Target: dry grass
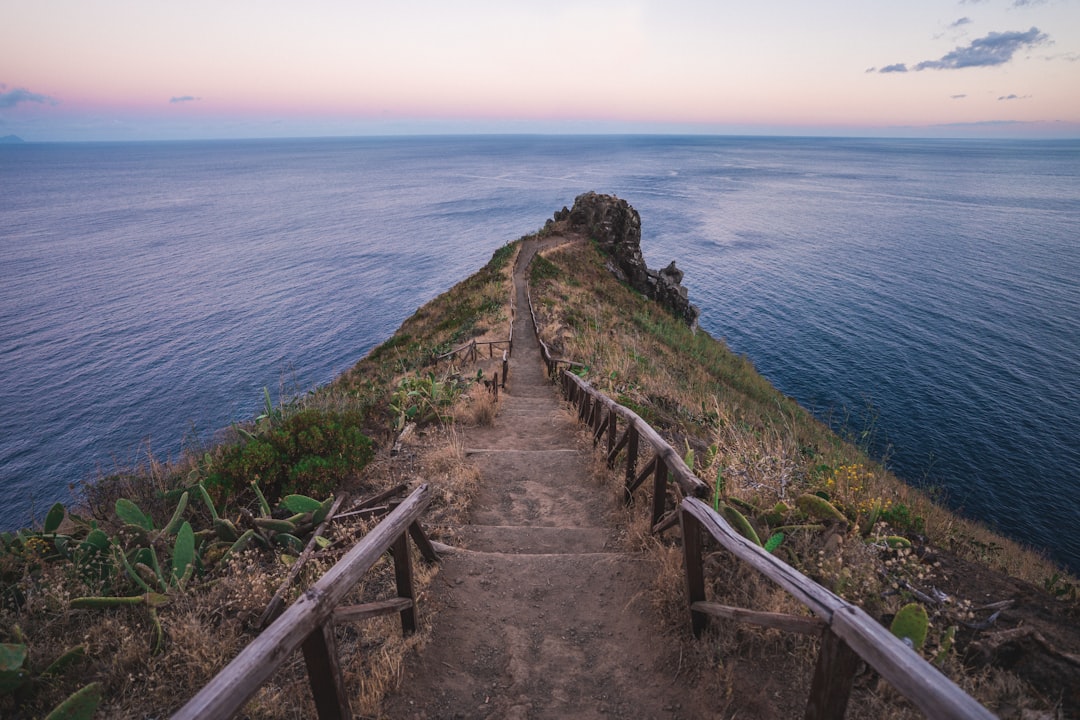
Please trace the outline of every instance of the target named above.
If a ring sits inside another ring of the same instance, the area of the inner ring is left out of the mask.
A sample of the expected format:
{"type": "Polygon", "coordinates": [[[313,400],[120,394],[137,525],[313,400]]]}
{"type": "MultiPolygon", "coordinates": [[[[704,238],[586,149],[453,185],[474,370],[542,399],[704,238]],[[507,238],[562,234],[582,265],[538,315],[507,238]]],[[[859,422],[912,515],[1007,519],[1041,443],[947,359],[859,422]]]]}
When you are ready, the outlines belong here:
{"type": "Polygon", "coordinates": [[[498,412],[499,402],[494,393],[483,385],[475,384],[462,397],[459,409],[454,410],[455,420],[465,426],[480,426],[489,427],[493,425],[498,412]]]}
{"type": "MultiPolygon", "coordinates": [[[[879,618],[888,618],[912,598],[907,588],[930,588],[942,578],[912,550],[889,548],[885,537],[904,535],[919,548],[941,548],[990,569],[1041,587],[1058,569],[1043,557],[945,509],[895,477],[860,448],[844,440],[764,380],[747,361],[701,331],[695,332],[610,276],[603,259],[589,242],[581,242],[547,252],[531,274],[531,289],[543,337],[561,356],[586,364],[589,382],[649,422],[680,452],[693,449],[695,473],[715,488],[719,497],[740,507],[764,540],[778,524],[813,524],[793,508],[796,497],[807,492],[826,496],[848,518],[851,530],[787,531],[777,553],[796,568],[879,618]]],[[[763,716],[801,713],[817,649],[817,641],[719,621],[709,645],[724,711],[763,716]],[[794,690],[788,702],[782,688],[767,702],[746,689],[764,684],[794,690]],[[741,688],[741,699],[722,691],[725,685],[741,688]],[[753,660],[757,675],[741,666],[753,660]]],[[[672,631],[686,640],[684,582],[677,527],[662,541],[650,535],[647,521],[649,488],[638,489],[627,520],[631,545],[649,552],[659,567],[653,599],[663,618],[673,618],[672,631]]],[[[709,598],[724,604],[790,614],[807,614],[789,595],[719,550],[709,557],[709,598]]],[[[953,653],[943,656],[943,671],[984,703],[997,709],[1053,707],[1010,673],[994,668],[972,671],[953,653]]],[[[857,682],[848,717],[903,718],[919,715],[892,689],[876,679],[857,682]]],[[[962,608],[934,610],[927,653],[937,652],[947,627],[962,620],[966,601],[957,598],[962,608]]],[[[608,471],[601,460],[596,471],[622,500],[622,468],[608,471]]]]}
{"type": "Polygon", "coordinates": [[[540,271],[533,274],[532,292],[544,338],[564,355],[588,366],[590,383],[636,413],[669,438],[675,449],[694,448],[696,473],[712,485],[721,471],[722,493],[764,505],[794,498],[803,492],[826,491],[839,507],[855,516],[866,513],[876,502],[894,510],[895,530],[923,532],[930,541],[1038,585],[1058,569],[1042,557],[968,520],[958,517],[892,475],[857,446],[841,438],[761,377],[746,358],[734,354],[702,330],[695,332],[610,276],[599,253],[585,241],[547,252],[540,271]],[[843,468],[856,468],[854,482],[845,474],[843,468]]]}

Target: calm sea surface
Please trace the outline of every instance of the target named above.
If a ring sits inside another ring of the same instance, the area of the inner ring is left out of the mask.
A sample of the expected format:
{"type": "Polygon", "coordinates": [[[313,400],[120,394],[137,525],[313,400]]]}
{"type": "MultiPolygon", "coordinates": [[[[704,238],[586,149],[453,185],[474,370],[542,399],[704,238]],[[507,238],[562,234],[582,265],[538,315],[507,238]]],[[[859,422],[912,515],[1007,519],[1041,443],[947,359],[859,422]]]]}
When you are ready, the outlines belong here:
{"type": "Polygon", "coordinates": [[[0,527],[15,527],[71,496],[68,485],[154,455],[175,458],[184,443],[256,413],[264,386],[296,393],[327,382],[388,336],[414,309],[481,266],[499,245],[533,231],[581,192],[593,189],[626,198],[642,214],[643,250],[651,267],[677,260],[705,329],[751,359],[777,386],[823,417],[869,437],[892,469],[912,483],[939,489],[951,505],[1080,568],[1080,142],[1026,142],[634,137],[480,137],[0,146],[0,484],[7,506],[0,527]]]}

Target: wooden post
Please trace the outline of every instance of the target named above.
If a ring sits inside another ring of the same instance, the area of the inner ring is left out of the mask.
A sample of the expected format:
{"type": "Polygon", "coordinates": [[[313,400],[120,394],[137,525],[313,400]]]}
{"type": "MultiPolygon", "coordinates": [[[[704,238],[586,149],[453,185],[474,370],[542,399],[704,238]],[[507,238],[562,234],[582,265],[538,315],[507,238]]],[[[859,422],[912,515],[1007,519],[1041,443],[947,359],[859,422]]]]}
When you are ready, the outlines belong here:
{"type": "Polygon", "coordinates": [[[302,650],[319,720],[351,720],[352,716],[336,648],[333,617],[330,617],[320,626],[314,630],[302,644],[302,650]]]}
{"type": "Polygon", "coordinates": [[[694,610],[693,606],[695,602],[705,601],[705,588],[701,537],[702,531],[700,523],[692,514],[680,509],[679,513],[684,553],[684,566],[686,570],[686,587],[691,619],[692,630],[695,637],[700,637],[708,622],[708,616],[704,613],[694,610]]]}
{"type": "Polygon", "coordinates": [[[391,547],[394,561],[397,596],[414,600],[410,607],[401,611],[401,621],[403,633],[410,634],[416,630],[415,596],[413,588],[411,558],[409,551],[407,534],[402,532],[391,547]]]}
{"type": "Polygon", "coordinates": [[[418,520],[410,524],[408,529],[409,533],[424,559],[429,562],[438,562],[440,558],[429,538],[428,538],[418,520]]]}
{"type": "Polygon", "coordinates": [[[508,372],[508,351],[504,351],[502,361],[502,386],[505,390],[505,385],[506,379],[508,372]]]}
{"type": "Polygon", "coordinates": [[[614,447],[617,433],[617,414],[613,411],[609,413],[608,424],[607,452],[609,456],[614,447]]]}
{"type": "MultiPolygon", "coordinates": [[[[336,607],[352,590],[365,572],[372,567],[417,518],[431,500],[430,486],[422,485],[385,519],[377,525],[320,579],[246,647],[194,697],[172,716],[172,720],[225,720],[233,716],[241,707],[276,670],[292,652],[299,648],[326,623],[336,607]]],[[[312,641],[313,647],[317,643],[325,643],[325,639],[312,641]]]]}
{"type": "MultiPolygon", "coordinates": [[[[596,421],[592,430],[593,445],[597,447],[608,425],[608,419],[604,416],[602,407],[596,414],[596,421]]],[[[606,408],[609,416],[614,412],[611,408],[606,408]]]]}
{"type": "Polygon", "coordinates": [[[657,455],[655,463],[652,505],[652,521],[649,526],[653,527],[660,523],[664,516],[666,496],[668,469],[666,464],[662,456],[657,455]]]}
{"type": "Polygon", "coordinates": [[[823,720],[844,717],[859,660],[859,656],[838,636],[827,628],[822,635],[820,648],[805,715],[806,720],[823,720]]]}
{"type": "Polygon", "coordinates": [[[607,465],[609,469],[614,469],[615,464],[618,454],[626,445],[630,436],[634,431],[633,423],[628,424],[622,435],[608,453],[607,458],[607,465]]]}
{"type": "Polygon", "coordinates": [[[632,482],[635,474],[638,449],[638,440],[639,438],[636,426],[632,424],[628,427],[628,439],[626,451],[626,469],[625,474],[627,482],[632,482]]]}
{"type": "Polygon", "coordinates": [[[628,479],[624,486],[624,500],[627,505],[631,504],[633,493],[649,474],[653,473],[659,459],[659,455],[654,455],[650,461],[633,480],[628,479]]]}

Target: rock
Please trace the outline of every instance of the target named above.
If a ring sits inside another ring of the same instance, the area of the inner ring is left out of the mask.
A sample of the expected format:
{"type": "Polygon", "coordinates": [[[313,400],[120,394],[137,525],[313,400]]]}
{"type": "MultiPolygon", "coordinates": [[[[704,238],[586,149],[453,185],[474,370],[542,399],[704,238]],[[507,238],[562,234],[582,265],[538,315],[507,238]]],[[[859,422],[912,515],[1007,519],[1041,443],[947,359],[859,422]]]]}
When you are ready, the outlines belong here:
{"type": "Polygon", "coordinates": [[[637,211],[625,201],[610,195],[589,192],[576,197],[572,210],[565,208],[555,213],[554,220],[558,223],[568,223],[570,229],[586,235],[597,242],[600,248],[613,259],[607,267],[615,276],[646,296],[657,301],[676,316],[686,321],[691,327],[695,327],[700,310],[689,302],[686,288],[682,287],[683,272],[677,268],[673,260],[664,270],[654,271],[647,267],[640,248],[641,235],[640,217],[637,211]]]}
{"type": "Polygon", "coordinates": [[[640,250],[640,215],[625,201],[611,196],[589,192],[577,197],[569,215],[570,224],[573,229],[584,232],[597,242],[602,250],[614,258],[622,279],[645,294],[649,281],[648,269],[640,250]]]}

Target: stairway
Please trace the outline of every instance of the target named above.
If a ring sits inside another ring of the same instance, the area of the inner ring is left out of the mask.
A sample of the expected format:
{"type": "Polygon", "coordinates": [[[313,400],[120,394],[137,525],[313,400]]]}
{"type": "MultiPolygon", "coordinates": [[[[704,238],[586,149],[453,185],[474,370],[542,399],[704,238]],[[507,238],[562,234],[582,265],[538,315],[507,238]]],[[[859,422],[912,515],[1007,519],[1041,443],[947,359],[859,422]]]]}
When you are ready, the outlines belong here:
{"type": "Polygon", "coordinates": [[[430,641],[418,657],[408,658],[401,693],[386,699],[386,718],[679,718],[687,687],[677,682],[676,649],[661,642],[648,598],[655,569],[641,556],[620,551],[608,514],[617,508],[617,495],[588,476],[593,453],[574,416],[565,410],[546,376],[531,325],[521,277],[533,247],[527,243],[516,271],[519,310],[510,374],[494,426],[465,430],[465,448],[481,473],[480,491],[474,501],[470,524],[460,528],[458,548],[446,554],[430,594],[437,611],[430,641]]]}

